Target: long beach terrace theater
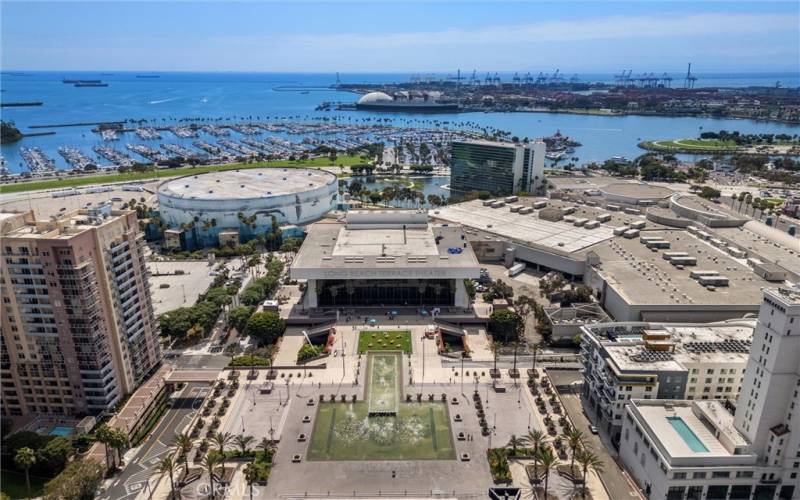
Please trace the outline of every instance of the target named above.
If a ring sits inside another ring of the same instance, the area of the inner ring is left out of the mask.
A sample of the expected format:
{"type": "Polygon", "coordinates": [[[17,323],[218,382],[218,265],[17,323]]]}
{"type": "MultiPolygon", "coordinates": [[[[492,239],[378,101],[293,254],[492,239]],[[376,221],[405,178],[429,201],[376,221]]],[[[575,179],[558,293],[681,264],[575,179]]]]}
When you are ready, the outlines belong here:
{"type": "Polygon", "coordinates": [[[291,268],[291,278],[308,281],[302,305],[305,309],[351,307],[445,307],[468,308],[470,303],[463,280],[479,277],[479,264],[460,226],[449,224],[429,224],[426,210],[359,210],[348,212],[344,221],[325,220],[310,226],[304,242],[291,268]]]}

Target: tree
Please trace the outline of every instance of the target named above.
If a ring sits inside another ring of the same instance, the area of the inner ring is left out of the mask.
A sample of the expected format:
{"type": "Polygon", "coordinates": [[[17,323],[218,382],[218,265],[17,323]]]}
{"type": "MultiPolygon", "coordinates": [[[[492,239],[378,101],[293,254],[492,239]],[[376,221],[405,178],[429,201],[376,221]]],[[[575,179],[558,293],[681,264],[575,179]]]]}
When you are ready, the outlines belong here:
{"type": "Polygon", "coordinates": [[[721,196],[721,192],[719,190],[712,188],[708,186],[703,186],[699,194],[700,197],[711,200],[713,199],[717,199],[721,196]]]}
{"type": "Polygon", "coordinates": [[[112,438],[109,444],[115,450],[120,463],[122,463],[122,457],[124,449],[128,446],[129,442],[128,436],[123,430],[119,429],[112,429],[111,434],[112,438]]]}
{"type": "Polygon", "coordinates": [[[528,320],[533,314],[536,304],[536,302],[534,298],[528,295],[519,295],[514,301],[514,310],[519,314],[523,321],[522,333],[524,333],[528,320]]]}
{"type": "Polygon", "coordinates": [[[77,460],[72,462],[57,476],[46,484],[44,490],[44,500],[92,500],[103,479],[103,465],[93,460],[77,460]]]}
{"type": "Polygon", "coordinates": [[[226,433],[216,432],[212,437],[212,443],[216,446],[219,453],[222,467],[224,470],[225,464],[225,448],[233,441],[233,437],[230,433],[226,433]]]}
{"type": "Polygon", "coordinates": [[[36,453],[31,448],[23,447],[18,450],[14,456],[14,462],[17,467],[23,469],[25,473],[27,495],[27,499],[32,497],[29,475],[30,468],[37,462],[36,453]]]}
{"type": "Polygon", "coordinates": [[[246,333],[258,340],[260,344],[273,344],[284,332],[286,327],[285,322],[277,313],[271,311],[254,313],[247,323],[246,333]]]}
{"type": "Polygon", "coordinates": [[[506,341],[511,340],[517,340],[524,329],[524,324],[522,318],[515,311],[508,309],[494,311],[490,316],[489,329],[494,338],[499,338],[506,341]]]}
{"type": "Polygon", "coordinates": [[[259,465],[255,462],[251,462],[245,467],[244,472],[245,481],[249,488],[249,492],[250,500],[252,500],[253,496],[253,485],[260,480],[261,474],[261,469],[259,465]]]}
{"type": "Polygon", "coordinates": [[[170,498],[174,498],[176,494],[174,479],[174,474],[178,468],[178,464],[174,461],[172,457],[168,455],[159,462],[157,467],[154,472],[154,475],[159,475],[168,474],[170,482],[170,488],[171,494],[170,498]]]}
{"type": "Polygon", "coordinates": [[[265,438],[264,436],[257,446],[257,448],[263,452],[267,458],[271,460],[271,458],[274,454],[276,448],[275,441],[265,438]]]}
{"type": "MultiPolygon", "coordinates": [[[[113,440],[113,430],[106,424],[101,424],[95,432],[95,437],[97,441],[101,442],[104,446],[105,455],[106,461],[106,469],[111,469],[112,467],[109,457],[109,449],[113,440]]],[[[114,462],[114,467],[116,464],[114,462]]]]}
{"type": "Polygon", "coordinates": [[[73,446],[70,440],[64,437],[54,437],[42,448],[38,451],[39,459],[39,468],[45,470],[53,472],[60,471],[66,466],[67,462],[74,452],[73,446]]]}
{"type": "Polygon", "coordinates": [[[539,461],[541,462],[545,476],[544,479],[544,498],[546,499],[548,495],[549,477],[550,472],[553,468],[558,466],[560,462],[549,446],[544,446],[539,453],[539,461]]]}
{"type": "Polygon", "coordinates": [[[237,330],[240,335],[244,333],[249,319],[250,319],[254,312],[254,308],[250,306],[240,306],[230,310],[228,317],[230,325],[237,330]]]}
{"type": "Polygon", "coordinates": [[[525,443],[524,439],[512,434],[512,435],[507,446],[512,448],[512,456],[516,456],[518,447],[524,447],[525,443]]]}
{"type": "Polygon", "coordinates": [[[571,451],[570,469],[573,469],[577,451],[584,446],[585,436],[581,431],[575,428],[572,428],[563,433],[563,437],[571,451]]]}
{"type": "Polygon", "coordinates": [[[251,442],[255,439],[253,436],[238,435],[233,438],[235,444],[239,449],[243,457],[245,455],[251,442]]]}
{"type": "Polygon", "coordinates": [[[210,452],[202,459],[202,465],[204,469],[205,469],[209,476],[210,494],[210,498],[213,500],[215,496],[215,482],[214,478],[216,470],[220,463],[219,453],[214,452],[210,452]]]}
{"type": "Polygon", "coordinates": [[[549,439],[546,434],[539,430],[530,431],[530,432],[522,438],[526,445],[531,448],[534,460],[534,475],[538,480],[538,471],[539,453],[549,439]]]}
{"type": "Polygon", "coordinates": [[[582,495],[584,499],[586,498],[587,482],[586,476],[590,468],[599,473],[603,471],[603,462],[597,455],[587,448],[579,449],[575,459],[581,467],[583,475],[583,480],[582,495]]]}
{"type": "Polygon", "coordinates": [[[194,442],[189,433],[180,433],[175,435],[173,442],[173,448],[182,456],[185,470],[184,473],[184,477],[189,473],[189,465],[188,458],[194,443],[194,442]]]}

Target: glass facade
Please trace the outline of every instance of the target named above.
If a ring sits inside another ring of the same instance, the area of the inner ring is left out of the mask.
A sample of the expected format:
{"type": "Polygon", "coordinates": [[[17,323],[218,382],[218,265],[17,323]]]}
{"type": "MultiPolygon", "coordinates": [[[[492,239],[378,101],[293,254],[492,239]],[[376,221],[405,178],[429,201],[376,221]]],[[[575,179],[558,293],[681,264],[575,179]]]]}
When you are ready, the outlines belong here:
{"type": "Polygon", "coordinates": [[[321,280],[317,281],[317,291],[319,307],[340,307],[357,305],[364,306],[453,306],[455,299],[455,280],[321,280]]]}
{"type": "Polygon", "coordinates": [[[487,191],[495,195],[510,195],[515,191],[514,178],[515,146],[511,145],[496,145],[480,143],[462,142],[452,142],[451,147],[451,179],[450,188],[455,191],[463,192],[480,191],[487,191]]]}

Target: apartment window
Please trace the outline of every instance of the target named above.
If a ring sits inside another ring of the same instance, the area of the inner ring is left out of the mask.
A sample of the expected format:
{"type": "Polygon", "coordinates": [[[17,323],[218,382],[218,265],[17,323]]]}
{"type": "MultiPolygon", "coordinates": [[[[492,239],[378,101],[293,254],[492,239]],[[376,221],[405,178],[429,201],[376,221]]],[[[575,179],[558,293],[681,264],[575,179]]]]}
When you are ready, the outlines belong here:
{"type": "Polygon", "coordinates": [[[699,370],[695,368],[691,370],[692,375],[693,374],[697,374],[699,371],[699,370]]]}
{"type": "Polygon", "coordinates": [[[737,471],[736,474],[736,478],[752,478],[753,476],[753,471],[737,471]]]}
{"type": "Polygon", "coordinates": [[[709,499],[722,500],[726,498],[729,489],[728,485],[712,485],[708,487],[706,498],[709,499]]]}
{"type": "Polygon", "coordinates": [[[699,500],[702,498],[703,486],[690,486],[687,490],[687,500],[699,500]]]}
{"type": "Polygon", "coordinates": [[[714,369],[707,369],[707,373],[706,371],[707,374],[712,374],[714,373],[714,369]]]}
{"type": "Polygon", "coordinates": [[[667,494],[667,500],[680,500],[683,498],[685,487],[671,486],[673,487],[669,487],[667,494]]]}
{"type": "Polygon", "coordinates": [[[687,475],[685,472],[677,472],[673,473],[673,479],[678,480],[682,480],[686,479],[687,475]]]}
{"type": "Polygon", "coordinates": [[[692,478],[695,479],[705,479],[706,477],[706,472],[699,472],[695,471],[697,472],[693,472],[692,478]]]}
{"type": "Polygon", "coordinates": [[[752,485],[736,485],[731,487],[730,496],[728,497],[732,500],[745,500],[750,498],[752,487],[752,485]]]}
{"type": "Polygon", "coordinates": [[[730,472],[728,471],[713,471],[712,474],[712,478],[726,478],[730,477],[730,472]]]}

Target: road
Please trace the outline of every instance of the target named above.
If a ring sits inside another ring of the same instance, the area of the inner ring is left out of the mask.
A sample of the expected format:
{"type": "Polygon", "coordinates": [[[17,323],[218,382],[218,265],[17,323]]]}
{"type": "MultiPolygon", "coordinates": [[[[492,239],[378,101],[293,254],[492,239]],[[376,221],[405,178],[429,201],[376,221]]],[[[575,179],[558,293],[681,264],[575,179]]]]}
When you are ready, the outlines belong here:
{"type": "Polygon", "coordinates": [[[601,440],[599,436],[591,433],[589,429],[590,423],[583,411],[580,395],[580,389],[582,381],[582,377],[578,371],[570,371],[552,370],[547,372],[555,386],[562,388],[567,385],[571,389],[567,391],[559,390],[561,399],[567,413],[577,429],[583,432],[588,443],[604,464],[604,470],[599,474],[611,498],[616,500],[629,499],[642,500],[638,488],[631,484],[607,446],[613,446],[601,440]],[[571,382],[581,382],[576,384],[571,382]]]}
{"type": "Polygon", "coordinates": [[[195,412],[199,408],[209,389],[203,384],[187,384],[181,392],[173,397],[173,407],[168,409],[152,433],[144,440],[142,445],[128,461],[128,465],[116,478],[109,488],[99,496],[99,500],[110,500],[133,499],[148,483],[158,462],[169,452],[174,435],[182,430],[189,423],[195,412]]]}

